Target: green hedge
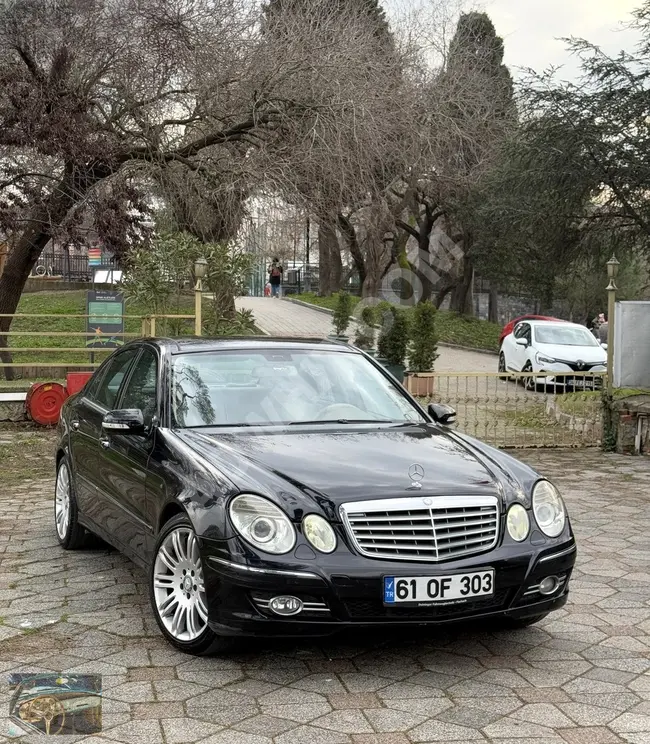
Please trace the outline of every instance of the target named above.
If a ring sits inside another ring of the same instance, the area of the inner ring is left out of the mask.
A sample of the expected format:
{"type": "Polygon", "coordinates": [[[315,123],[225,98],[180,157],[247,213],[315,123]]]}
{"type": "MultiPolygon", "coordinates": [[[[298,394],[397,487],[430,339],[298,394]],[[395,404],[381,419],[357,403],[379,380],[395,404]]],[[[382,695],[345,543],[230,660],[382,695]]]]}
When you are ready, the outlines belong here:
{"type": "MultiPolygon", "coordinates": [[[[500,325],[472,317],[460,315],[450,311],[439,311],[436,316],[436,332],[440,343],[454,344],[471,348],[493,351],[498,351],[499,340],[502,329],[500,325]]],[[[322,307],[334,311],[337,296],[321,297],[309,292],[290,296],[290,299],[295,299],[322,307]]],[[[352,295],[353,308],[362,299],[352,295]]],[[[413,312],[409,307],[406,312],[413,312]]]]}

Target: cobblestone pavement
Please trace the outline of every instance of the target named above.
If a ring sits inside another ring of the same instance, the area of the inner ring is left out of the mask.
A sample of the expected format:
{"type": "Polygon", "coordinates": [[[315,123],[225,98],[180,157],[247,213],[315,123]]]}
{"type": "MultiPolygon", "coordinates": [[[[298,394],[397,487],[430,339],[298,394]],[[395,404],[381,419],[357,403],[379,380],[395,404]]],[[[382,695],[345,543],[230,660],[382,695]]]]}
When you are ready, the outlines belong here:
{"type": "MultiPolygon", "coordinates": [[[[287,336],[325,337],[332,332],[331,317],[327,314],[292,302],[262,297],[241,297],[236,300],[237,309],[249,309],[253,313],[257,326],[268,335],[287,336]]],[[[440,346],[439,351],[440,356],[436,361],[436,372],[497,372],[497,360],[496,355],[487,354],[440,346]]]]}
{"type": "MultiPolygon", "coordinates": [[[[497,742],[501,744],[648,744],[650,740],[650,471],[647,460],[579,451],[528,453],[525,458],[555,480],[565,494],[579,542],[579,556],[568,605],[535,627],[519,631],[491,630],[485,627],[342,637],[319,642],[251,644],[246,651],[229,658],[192,658],[176,652],[162,641],[150,611],[142,572],[119,554],[102,549],[75,553],[62,551],[56,543],[52,518],[52,481],[40,480],[5,485],[1,495],[0,560],[0,705],[7,706],[11,695],[4,676],[10,671],[59,671],[103,674],[104,691],[104,733],[76,740],[91,744],[103,741],[181,744],[401,744],[497,742]]],[[[0,715],[0,742],[21,734],[16,726],[0,715]]]]}

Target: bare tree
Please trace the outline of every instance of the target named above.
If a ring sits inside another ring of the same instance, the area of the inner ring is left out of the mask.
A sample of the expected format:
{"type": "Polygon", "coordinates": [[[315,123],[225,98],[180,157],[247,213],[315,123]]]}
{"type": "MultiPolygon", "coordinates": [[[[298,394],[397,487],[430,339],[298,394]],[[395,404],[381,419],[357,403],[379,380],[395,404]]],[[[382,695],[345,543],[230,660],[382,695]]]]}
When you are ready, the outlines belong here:
{"type": "MultiPolygon", "coordinates": [[[[126,202],[154,180],[169,186],[168,194],[181,222],[188,195],[211,183],[214,197],[221,205],[229,193],[228,220],[236,211],[252,177],[269,182],[286,181],[286,173],[264,154],[272,149],[281,156],[284,143],[299,140],[306,161],[316,152],[331,152],[342,130],[354,134],[350,124],[364,99],[372,35],[358,23],[340,30],[340,19],[327,11],[325,2],[318,23],[307,24],[285,21],[291,32],[283,41],[261,32],[259,10],[246,0],[28,0],[17,0],[0,11],[0,225],[11,246],[0,281],[0,313],[14,313],[25,283],[44,246],[52,239],[69,240],[79,225],[79,214],[91,199],[117,192],[102,185],[117,182],[126,202]]],[[[204,212],[191,218],[198,233],[229,235],[232,225],[213,222],[209,197],[204,212]]],[[[8,330],[11,319],[1,318],[0,332],[8,330]]]]}

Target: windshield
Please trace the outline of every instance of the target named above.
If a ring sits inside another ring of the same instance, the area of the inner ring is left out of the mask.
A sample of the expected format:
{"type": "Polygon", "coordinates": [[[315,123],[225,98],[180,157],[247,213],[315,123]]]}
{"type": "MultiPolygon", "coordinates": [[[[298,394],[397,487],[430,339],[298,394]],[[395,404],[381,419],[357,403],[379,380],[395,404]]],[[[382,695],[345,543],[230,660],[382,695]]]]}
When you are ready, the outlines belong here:
{"type": "Polygon", "coordinates": [[[264,425],[339,422],[423,422],[424,418],[388,379],[360,354],[313,350],[264,349],[260,350],[214,351],[180,355],[173,358],[171,385],[173,425],[179,427],[264,425]]]}
{"type": "Polygon", "coordinates": [[[573,346],[598,346],[599,344],[595,337],[586,329],[559,325],[552,326],[539,326],[535,328],[535,338],[538,343],[573,346]]]}

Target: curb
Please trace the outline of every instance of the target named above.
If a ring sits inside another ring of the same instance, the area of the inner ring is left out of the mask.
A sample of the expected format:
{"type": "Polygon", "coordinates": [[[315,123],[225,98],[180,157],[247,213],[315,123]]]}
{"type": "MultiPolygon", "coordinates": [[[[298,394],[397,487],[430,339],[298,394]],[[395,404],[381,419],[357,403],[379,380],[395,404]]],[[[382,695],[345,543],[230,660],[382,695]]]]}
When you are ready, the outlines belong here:
{"type": "MultiPolygon", "coordinates": [[[[439,342],[438,346],[472,352],[480,353],[492,356],[498,356],[498,351],[493,351],[486,349],[471,347],[443,342],[439,342]]],[[[297,305],[312,309],[331,316],[333,315],[333,311],[326,308],[299,300],[293,299],[289,297],[283,297],[282,299],[297,305]]],[[[351,316],[351,321],[357,320],[351,316]]]]}

